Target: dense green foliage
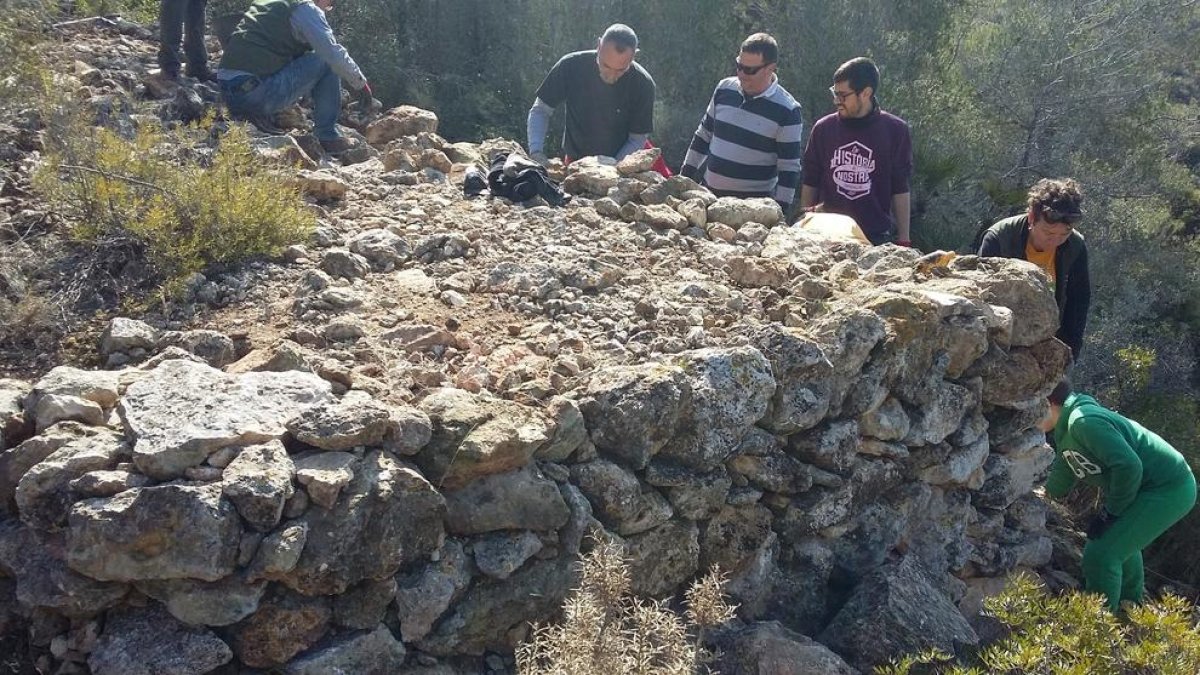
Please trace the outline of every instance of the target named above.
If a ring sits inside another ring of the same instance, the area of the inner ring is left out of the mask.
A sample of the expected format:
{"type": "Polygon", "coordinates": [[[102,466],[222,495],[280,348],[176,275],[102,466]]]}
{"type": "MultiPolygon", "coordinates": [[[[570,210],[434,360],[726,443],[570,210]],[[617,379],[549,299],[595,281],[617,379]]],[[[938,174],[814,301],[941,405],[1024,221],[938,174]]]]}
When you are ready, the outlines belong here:
{"type": "Polygon", "coordinates": [[[986,601],[987,612],[1009,629],[1005,637],[961,661],[936,651],[907,657],[876,671],[880,675],[907,675],[919,673],[937,673],[949,675],[1022,675],[1034,673],[1109,675],[1140,673],[1163,675],[1192,675],[1200,670],[1200,630],[1192,613],[1194,608],[1184,599],[1169,595],[1142,607],[1129,607],[1126,617],[1118,618],[1109,613],[1100,595],[1071,592],[1058,596],[1049,594],[1029,576],[1017,576],[1005,592],[986,601]]]}
{"type": "Polygon", "coordinates": [[[57,211],[71,218],[73,237],[101,249],[114,248],[142,255],[157,275],[171,284],[212,264],[231,263],[255,256],[278,253],[285,245],[305,240],[315,223],[315,217],[288,178],[260,160],[243,128],[234,126],[223,136],[209,157],[197,152],[185,136],[201,133],[195,129],[165,134],[143,125],[131,140],[105,129],[76,128],[56,139],[36,184],[57,211]]]}

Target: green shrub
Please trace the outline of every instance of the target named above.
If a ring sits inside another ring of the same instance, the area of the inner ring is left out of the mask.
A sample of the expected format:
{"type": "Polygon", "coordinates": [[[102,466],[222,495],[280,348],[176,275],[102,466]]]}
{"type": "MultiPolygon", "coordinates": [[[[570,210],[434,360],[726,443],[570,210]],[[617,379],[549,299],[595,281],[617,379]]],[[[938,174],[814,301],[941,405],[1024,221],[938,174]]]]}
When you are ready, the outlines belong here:
{"type": "Polygon", "coordinates": [[[255,153],[247,133],[237,125],[221,138],[208,157],[204,148],[194,149],[187,144],[187,130],[169,135],[142,127],[130,141],[104,128],[67,132],[54,145],[35,183],[47,200],[72,223],[71,236],[93,246],[141,252],[156,275],[170,285],[213,264],[233,263],[256,256],[277,254],[284,246],[306,239],[316,220],[288,178],[268,167],[255,153]]]}
{"type": "Polygon", "coordinates": [[[1058,596],[1049,594],[1033,577],[1018,574],[1005,592],[985,602],[988,613],[1010,629],[1006,637],[961,661],[935,651],[907,657],[875,670],[880,675],[907,675],[917,673],[1026,675],[1031,673],[1097,675],[1154,674],[1171,675],[1193,675],[1200,671],[1200,633],[1194,617],[1195,608],[1182,598],[1170,595],[1142,606],[1126,606],[1127,614],[1121,619],[1107,611],[1103,596],[1072,591],[1058,596]]]}
{"type": "Polygon", "coordinates": [[[727,604],[723,596],[723,577],[715,570],[694,583],[686,595],[687,610],[684,618],[669,610],[664,603],[644,600],[631,595],[630,573],[621,545],[604,540],[582,560],[581,585],[565,600],[563,623],[535,628],[531,640],[521,645],[516,652],[518,671],[523,675],[614,675],[618,673],[636,675],[689,675],[699,671],[711,657],[701,645],[702,633],[731,619],[736,608],[727,604]]]}

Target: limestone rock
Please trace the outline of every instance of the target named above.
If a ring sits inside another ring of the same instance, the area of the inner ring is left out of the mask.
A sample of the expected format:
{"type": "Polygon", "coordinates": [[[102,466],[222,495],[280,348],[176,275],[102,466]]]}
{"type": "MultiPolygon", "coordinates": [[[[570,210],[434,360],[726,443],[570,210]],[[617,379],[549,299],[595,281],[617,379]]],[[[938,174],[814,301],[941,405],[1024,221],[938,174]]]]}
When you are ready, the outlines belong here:
{"type": "Polygon", "coordinates": [[[99,470],[88,472],[68,483],[68,489],[82,498],[99,497],[110,497],[132,488],[145,486],[149,483],[149,479],[141,474],[123,470],[99,470]]]}
{"type": "Polygon", "coordinates": [[[351,251],[339,249],[331,249],[322,254],[321,269],[333,277],[338,277],[352,280],[365,277],[371,272],[371,265],[367,258],[351,251]]]}
{"type": "Polygon", "coordinates": [[[438,119],[435,113],[412,106],[402,105],[388,111],[368,126],[365,132],[366,139],[372,146],[381,147],[396,139],[406,136],[415,136],[422,133],[436,133],[438,125],[438,119]]]}
{"type": "Polygon", "coordinates": [[[515,647],[512,640],[513,628],[526,625],[530,620],[546,620],[553,613],[558,611],[568,591],[576,582],[576,575],[567,559],[550,559],[531,563],[503,581],[483,581],[475,583],[440,622],[434,632],[417,642],[421,650],[434,655],[465,654],[478,655],[487,650],[508,651],[515,647]]]}
{"type": "Polygon", "coordinates": [[[913,412],[909,431],[902,440],[909,446],[934,445],[941,442],[959,428],[965,416],[977,403],[971,391],[964,387],[950,382],[940,381],[935,386],[935,394],[928,403],[913,412]]]}
{"type": "Polygon", "coordinates": [[[111,469],[123,458],[128,457],[129,448],[120,434],[107,431],[100,434],[72,440],[56,450],[33,466],[22,476],[17,484],[14,495],[22,520],[33,527],[45,530],[57,530],[63,525],[76,497],[69,486],[72,481],[91,471],[111,469]]]}
{"type": "Polygon", "coordinates": [[[247,581],[252,583],[265,579],[278,579],[294,569],[299,560],[307,541],[308,529],[307,523],[302,522],[284,526],[267,535],[260,543],[247,570],[247,581]]]}
{"type": "Polygon", "coordinates": [[[285,503],[293,495],[292,477],[295,467],[282,443],[276,440],[264,444],[246,447],[237,456],[224,470],[222,480],[223,494],[234,504],[238,511],[251,527],[261,532],[271,531],[280,521],[285,503]]]}
{"type": "Polygon", "coordinates": [[[249,583],[240,575],[231,575],[217,582],[205,582],[188,579],[154,580],[137,582],[136,586],[142,593],[161,602],[170,614],[184,623],[196,626],[223,626],[235,623],[254,613],[266,589],[266,582],[249,583]]]}
{"type": "Polygon", "coordinates": [[[600,197],[604,197],[611,188],[615,187],[620,179],[620,175],[615,167],[595,164],[582,167],[581,162],[574,162],[570,168],[570,173],[561,185],[567,193],[600,197]]]}
{"type": "Polygon", "coordinates": [[[617,162],[616,167],[617,171],[623,176],[630,176],[651,170],[654,164],[661,156],[662,152],[661,148],[655,147],[636,151],[617,162]]]}
{"type": "Polygon", "coordinates": [[[1036,266],[1023,260],[1003,258],[977,258],[962,256],[949,263],[956,276],[931,281],[931,287],[1010,309],[1013,322],[1010,341],[1013,346],[1028,347],[1053,337],[1059,327],[1059,312],[1051,291],[1044,276],[1036,266]]]}
{"type": "Polygon", "coordinates": [[[232,649],[242,664],[256,668],[273,668],[287,663],[292,657],[317,643],[327,631],[332,615],[328,597],[305,597],[284,589],[278,589],[262,600],[257,611],[230,629],[232,649]]]}
{"type": "Polygon", "coordinates": [[[332,173],[322,170],[311,171],[307,170],[299,170],[296,175],[296,184],[302,193],[319,201],[330,201],[340,199],[344,197],[349,187],[346,182],[332,173]]]}
{"type": "Polygon", "coordinates": [[[336,625],[346,628],[361,630],[368,630],[380,624],[388,607],[396,596],[397,584],[395,578],[390,577],[380,580],[367,580],[349,589],[343,594],[335,597],[333,601],[333,620],[336,625]]]}
{"type": "Polygon", "coordinates": [[[415,642],[429,634],[438,619],[470,584],[472,574],[469,560],[460,543],[451,539],[442,549],[439,561],[429,563],[421,570],[399,578],[396,602],[402,637],[405,642],[415,642]]]}
{"type": "Polygon", "coordinates": [[[821,642],[848,658],[851,664],[865,671],[903,655],[916,653],[929,648],[937,648],[950,653],[978,643],[978,637],[952,602],[932,585],[926,570],[911,556],[898,563],[885,566],[864,579],[819,638],[821,642]]]}
{"type": "Polygon", "coordinates": [[[111,498],[92,499],[76,503],[71,511],[66,540],[67,561],[71,568],[94,579],[112,581],[190,578],[213,581],[229,575],[235,568],[242,528],[234,506],[221,498],[220,486],[163,485],[129,490],[111,498]]]}
{"type": "Polygon", "coordinates": [[[638,595],[648,595],[654,597],[662,597],[675,591],[677,587],[693,577],[699,568],[699,531],[696,523],[673,520],[661,526],[628,538],[626,542],[633,592],[638,595]]]}
{"type": "Polygon", "coordinates": [[[353,454],[342,452],[329,452],[309,455],[298,460],[296,464],[296,477],[298,482],[305,487],[313,503],[328,509],[334,508],[340,492],[354,477],[354,467],[359,462],[353,454]]]}
{"type": "Polygon", "coordinates": [[[716,470],[706,473],[693,473],[683,480],[676,481],[671,485],[665,487],[664,491],[674,513],[682,518],[690,520],[702,520],[711,517],[724,504],[733,482],[722,466],[716,470]]]}
{"type": "Polygon", "coordinates": [[[771,528],[772,516],[769,510],[761,506],[746,507],[725,507],[710,520],[702,533],[700,541],[701,567],[706,570],[715,565],[728,574],[739,573],[768,541],[772,534],[771,528]]]}
{"type": "Polygon", "coordinates": [[[25,409],[28,414],[35,411],[41,398],[46,395],[55,395],[80,398],[94,403],[106,410],[111,410],[118,400],[119,377],[116,371],[88,371],[66,366],[58,366],[50,371],[32,387],[25,402],[25,409]]]}
{"type": "Polygon", "coordinates": [[[648,364],[643,366],[608,368],[594,376],[589,383],[580,406],[593,442],[598,449],[637,468],[643,468],[675,434],[677,425],[690,400],[686,373],[680,367],[648,364]]]}
{"type": "Polygon", "coordinates": [[[504,532],[489,534],[474,542],[473,549],[476,565],[483,574],[496,579],[506,579],[543,548],[543,543],[534,532],[524,531],[512,533],[504,532]]]}
{"type": "Polygon", "coordinates": [[[458,489],[483,476],[509,471],[527,464],[535,452],[548,438],[550,430],[546,421],[537,411],[512,402],[489,398],[456,389],[438,389],[424,399],[420,406],[433,422],[433,432],[429,442],[414,459],[426,475],[438,486],[451,490],[458,489]]]}
{"type": "Polygon", "coordinates": [[[50,610],[68,617],[88,617],[116,605],[128,594],[126,584],[97,581],[77,573],[68,568],[61,556],[61,538],[38,532],[13,520],[0,522],[0,571],[15,581],[15,598],[27,608],[50,610]]]}
{"type": "Polygon", "coordinates": [[[635,219],[639,222],[657,228],[683,231],[689,226],[688,220],[674,209],[664,204],[645,206],[637,209],[635,219]]]}
{"type": "Polygon", "coordinates": [[[578,405],[574,400],[564,397],[555,397],[548,403],[546,412],[554,424],[554,433],[548,442],[538,449],[535,455],[537,459],[559,462],[565,460],[582,444],[588,439],[588,432],[585,420],[578,405]]]}
{"type": "Polygon", "coordinates": [[[105,411],[99,404],[78,397],[54,394],[44,394],[38,399],[38,403],[32,412],[36,430],[41,431],[61,421],[75,421],[94,426],[99,426],[104,424],[106,417],[105,411]]]}
{"type": "Polygon", "coordinates": [[[318,165],[291,135],[278,135],[258,138],[254,139],[255,150],[259,156],[268,161],[289,167],[310,170],[316,170],[318,165]]]}
{"type": "Polygon", "coordinates": [[[221,447],[265,442],[281,438],[286,432],[286,422],[309,408],[331,400],[330,383],[313,374],[294,371],[283,373],[251,373],[233,377],[204,365],[178,360],[163,363],[128,388],[118,408],[128,436],[135,439],[134,460],[140,470],[153,478],[166,479],[180,476],[186,468],[200,464],[210,454],[221,447]]]}
{"type": "Polygon", "coordinates": [[[590,462],[572,465],[571,476],[591,504],[598,518],[621,535],[635,534],[657,526],[669,519],[672,513],[668,501],[652,488],[644,489],[634,475],[614,463],[601,459],[590,462]]]}
{"type": "Polygon", "coordinates": [[[1028,348],[1014,348],[1006,352],[994,346],[967,371],[967,375],[978,375],[984,379],[983,401],[992,406],[1017,407],[1033,399],[1044,399],[1063,377],[1070,360],[1070,350],[1058,340],[1050,339],[1028,348]]]}
{"type": "Polygon", "coordinates": [[[379,228],[366,231],[352,238],[349,244],[350,251],[363,257],[368,260],[373,268],[382,271],[388,271],[398,266],[407,260],[411,254],[411,248],[405,239],[387,229],[379,228]]]}
{"type": "Polygon", "coordinates": [[[990,447],[988,441],[985,436],[969,446],[955,448],[945,460],[923,470],[918,474],[922,480],[932,485],[966,485],[973,475],[983,467],[988,456],[990,447]]]}
{"type": "Polygon", "coordinates": [[[911,422],[901,403],[894,398],[888,398],[879,407],[862,414],[859,418],[859,429],[863,435],[883,441],[899,441],[908,435],[911,422]]]}
{"type": "Polygon", "coordinates": [[[1025,448],[1015,449],[1005,454],[990,454],[984,464],[985,482],[974,496],[974,502],[979,506],[1003,509],[1031,491],[1034,485],[1043,479],[1054,459],[1054,451],[1047,445],[1042,443],[1025,448]]]}
{"type": "Polygon", "coordinates": [[[391,426],[392,414],[389,408],[362,391],[350,391],[339,400],[330,401],[307,410],[286,424],[289,432],[299,441],[325,450],[348,450],[358,446],[379,446],[391,426]]]}
{"type": "Polygon", "coordinates": [[[830,383],[833,367],[819,343],[808,335],[798,330],[774,324],[761,328],[754,339],[754,344],[769,361],[777,385],[761,425],[775,433],[789,434],[815,427],[828,412],[833,392],[830,383]]]}
{"type": "Polygon", "coordinates": [[[818,467],[842,474],[849,470],[855,457],[858,445],[859,431],[857,421],[832,422],[808,433],[794,435],[789,438],[789,453],[818,467]]]}
{"type": "Polygon", "coordinates": [[[8,509],[13,499],[15,490],[21,478],[34,466],[68,443],[83,438],[92,438],[110,432],[99,428],[85,426],[74,422],[66,422],[54,426],[42,433],[0,453],[0,504],[8,509]]]}
{"type": "Polygon", "coordinates": [[[679,433],[662,449],[661,456],[701,470],[709,470],[719,465],[734,451],[749,428],[765,414],[776,387],[770,364],[761,352],[751,346],[729,349],[705,349],[679,354],[677,361],[683,369],[692,405],[685,411],[679,433]]]}
{"type": "Polygon", "coordinates": [[[805,492],[814,485],[814,468],[777,449],[760,453],[743,453],[736,455],[728,460],[727,465],[730,471],[742,477],[752,485],[761,489],[781,494],[797,494],[805,492]]]}
{"type": "Polygon", "coordinates": [[[160,607],[130,608],[107,616],[104,630],[86,662],[94,675],[156,675],[167,673],[174,675],[203,675],[229,662],[234,657],[228,645],[206,628],[188,626],[176,620],[160,607]]]}
{"type": "Polygon", "coordinates": [[[483,477],[460,489],[445,492],[447,529],[452,533],[467,535],[503,530],[528,530],[551,531],[562,527],[568,520],[569,510],[554,482],[544,478],[529,466],[515,471],[483,477]]]}
{"type": "Polygon", "coordinates": [[[771,226],[783,220],[782,210],[776,201],[770,198],[762,198],[744,199],[733,197],[721,197],[708,207],[707,214],[708,222],[722,223],[736,229],[752,222],[771,226]]]}
{"type": "Polygon", "coordinates": [[[397,640],[385,626],[381,625],[370,632],[362,632],[341,636],[327,643],[322,643],[303,655],[294,659],[281,670],[286,675],[326,675],[332,673],[352,673],[366,675],[385,675],[401,672],[406,654],[403,644],[397,640]]]}
{"type": "Polygon", "coordinates": [[[111,320],[102,335],[100,351],[102,356],[106,357],[114,352],[129,352],[135,349],[152,350],[156,347],[162,332],[139,320],[122,317],[118,317],[111,320]]]}
{"type": "Polygon", "coordinates": [[[444,500],[420,474],[399,462],[387,453],[377,451],[369,454],[355,469],[354,479],[344,488],[334,509],[311,508],[296,521],[308,526],[308,534],[301,557],[293,570],[281,576],[280,580],[297,591],[311,595],[337,594],[365,579],[381,579],[393,575],[403,565],[423,559],[437,548],[443,536],[444,500]]]}
{"type": "Polygon", "coordinates": [[[397,454],[407,456],[416,454],[432,439],[432,423],[427,414],[417,409],[406,407],[392,407],[389,411],[389,423],[384,439],[384,447],[397,454]]]}
{"type": "Polygon", "coordinates": [[[236,361],[236,352],[234,344],[231,338],[217,331],[209,330],[193,330],[164,338],[164,342],[181,348],[188,353],[199,357],[206,363],[215,368],[220,368],[236,361]]]}
{"type": "MultiPolygon", "coordinates": [[[[27,435],[32,431],[26,423],[26,418],[23,412],[23,402],[30,390],[30,384],[14,380],[0,378],[0,451],[15,446],[26,439],[27,435]]],[[[0,483],[4,477],[0,474],[0,483]]]]}
{"type": "Polygon", "coordinates": [[[759,675],[859,675],[859,671],[851,667],[839,656],[823,645],[805,636],[789,630],[776,621],[755,623],[730,631],[720,631],[713,639],[722,654],[714,666],[721,672],[732,673],[755,673],[759,675]]]}

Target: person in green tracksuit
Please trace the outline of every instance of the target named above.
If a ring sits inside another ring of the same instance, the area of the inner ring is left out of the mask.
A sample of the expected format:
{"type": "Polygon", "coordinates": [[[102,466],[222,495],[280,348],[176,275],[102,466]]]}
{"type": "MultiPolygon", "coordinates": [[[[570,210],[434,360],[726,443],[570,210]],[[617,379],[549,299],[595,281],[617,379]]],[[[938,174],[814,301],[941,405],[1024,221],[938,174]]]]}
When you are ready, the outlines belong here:
{"type": "Polygon", "coordinates": [[[1183,456],[1164,439],[1141,425],[1099,405],[1093,397],[1071,391],[1070,382],[1061,382],[1049,396],[1050,411],[1040,426],[1042,431],[1053,434],[1056,455],[1046,483],[1046,493],[1053,497],[1064,497],[1080,479],[1102,489],[1106,505],[1088,524],[1082,564],[1086,590],[1104,594],[1114,614],[1122,601],[1142,602],[1144,590],[1143,549],[1191,510],[1198,498],[1195,477],[1183,456]]]}

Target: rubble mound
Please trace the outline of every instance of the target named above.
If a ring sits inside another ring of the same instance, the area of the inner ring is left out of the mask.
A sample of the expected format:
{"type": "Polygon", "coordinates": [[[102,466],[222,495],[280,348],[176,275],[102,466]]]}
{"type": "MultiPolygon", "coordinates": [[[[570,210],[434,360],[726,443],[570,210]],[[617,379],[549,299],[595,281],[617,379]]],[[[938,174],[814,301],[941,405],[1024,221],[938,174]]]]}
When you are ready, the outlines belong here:
{"type": "MultiPolygon", "coordinates": [[[[365,151],[339,160],[309,156],[303,134],[260,138],[263,157],[305,159],[295,178],[323,214],[313,241],[295,245],[284,258],[193,279],[187,306],[172,313],[112,319],[98,343],[103,369],[54,368],[35,381],[0,380],[0,619],[10,616],[72,672],[233,672],[246,667],[287,672],[502,672],[532,623],[552,619],[576,581],[578,553],[596,536],[624,544],[636,592],[660,598],[677,594],[713,564],[728,573],[741,624],[724,634],[729,668],[769,668],[801,658],[832,672],[854,672],[916,648],[960,649],[979,641],[959,602],[1014,570],[1050,563],[1044,504],[1030,492],[1053,458],[1035,424],[1070,355],[1054,337],[1058,313],[1044,275],[1028,263],[828,240],[786,223],[773,200],[720,200],[692,181],[648,171],[654,153],[617,163],[593,158],[549,170],[575,198],[564,208],[462,195],[462,176],[513,142],[452,143],[438,137],[434,113],[401,106],[365,127],[365,151]]],[[[88,71],[86,87],[119,86],[88,71]]],[[[144,84],[143,96],[169,96],[144,84]]]]}

